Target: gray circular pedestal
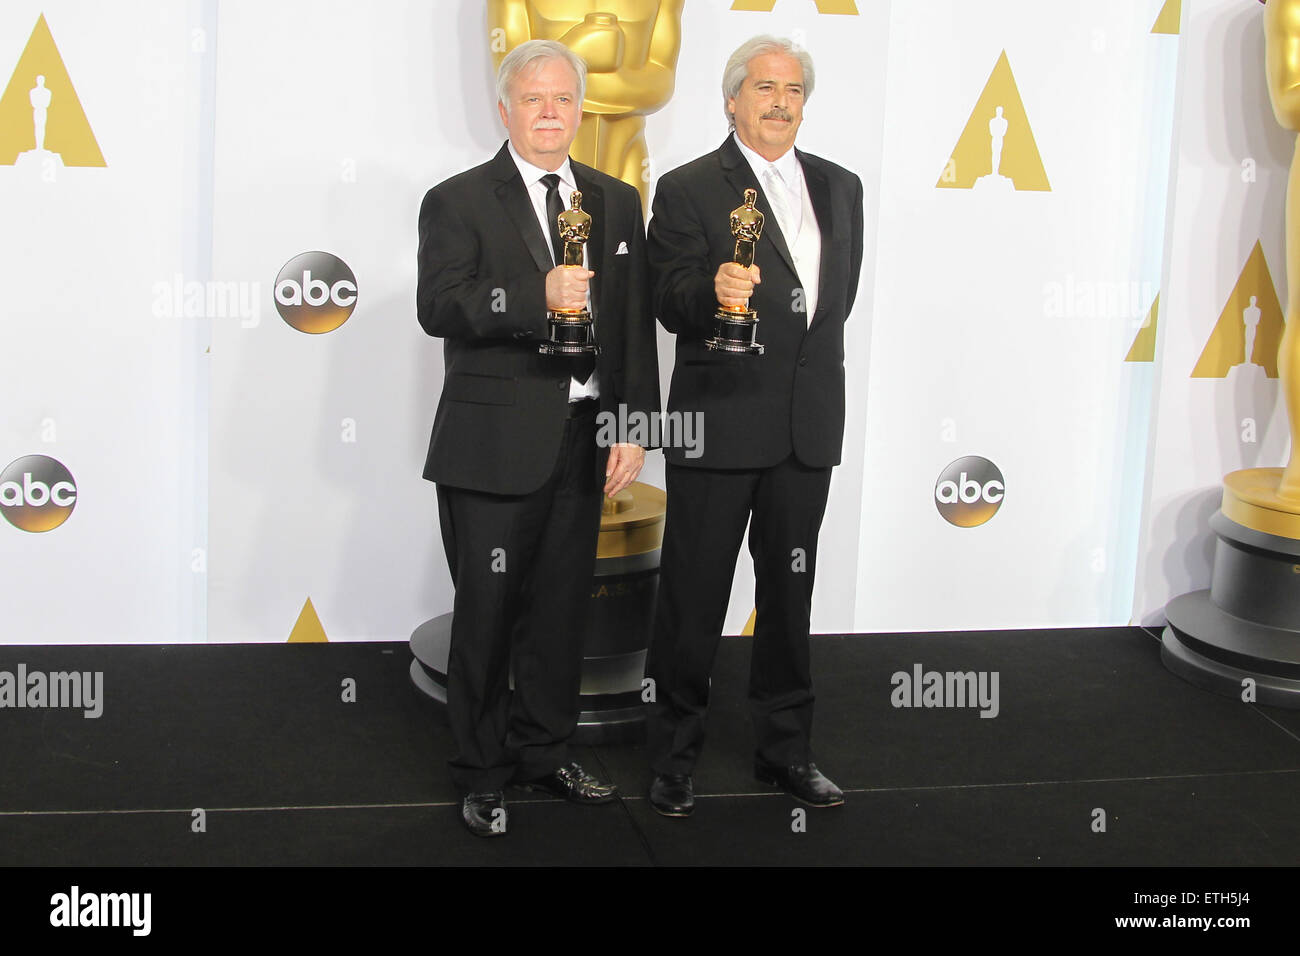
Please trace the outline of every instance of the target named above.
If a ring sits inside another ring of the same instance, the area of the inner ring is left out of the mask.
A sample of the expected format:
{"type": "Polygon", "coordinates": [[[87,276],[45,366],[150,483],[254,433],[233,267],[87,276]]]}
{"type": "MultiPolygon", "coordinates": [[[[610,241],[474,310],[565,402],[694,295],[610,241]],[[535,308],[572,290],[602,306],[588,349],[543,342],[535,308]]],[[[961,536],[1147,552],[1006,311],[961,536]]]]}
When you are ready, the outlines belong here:
{"type": "Polygon", "coordinates": [[[1253,682],[1256,702],[1300,710],[1300,541],[1247,528],[1217,512],[1210,523],[1217,536],[1211,589],[1186,594],[1172,600],[1166,608],[1167,625],[1162,636],[1162,659],[1168,669],[1199,687],[1241,699],[1247,678],[1253,682]]]}
{"type": "MultiPolygon", "coordinates": [[[[644,706],[641,696],[650,625],[658,586],[659,551],[622,557],[598,558],[585,640],[578,727],[572,741],[580,745],[639,739],[644,733],[644,706]]],[[[410,645],[414,658],[410,671],[413,683],[424,693],[445,705],[452,616],[450,612],[422,623],[412,634],[410,645]]]]}

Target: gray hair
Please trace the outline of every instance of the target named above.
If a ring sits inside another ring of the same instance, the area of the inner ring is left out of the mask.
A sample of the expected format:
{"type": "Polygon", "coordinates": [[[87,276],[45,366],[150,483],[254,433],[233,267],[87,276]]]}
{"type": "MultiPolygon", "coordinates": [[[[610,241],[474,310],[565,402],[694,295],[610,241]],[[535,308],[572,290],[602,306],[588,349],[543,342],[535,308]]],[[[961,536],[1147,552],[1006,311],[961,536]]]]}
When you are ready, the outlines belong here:
{"type": "Polygon", "coordinates": [[[542,60],[561,59],[569,64],[577,76],[579,107],[585,97],[587,67],[584,60],[563,44],[552,40],[530,40],[514,48],[503,59],[498,70],[497,87],[498,98],[510,112],[510,86],[517,77],[532,65],[542,60]]]}
{"type": "Polygon", "coordinates": [[[749,62],[756,57],[776,53],[784,54],[795,58],[801,66],[804,85],[804,102],[810,98],[814,87],[815,73],[811,55],[791,40],[766,34],[753,37],[740,46],[731,56],[725,66],[722,83],[724,113],[730,126],[734,128],[734,118],[727,106],[728,102],[739,94],[747,75],[749,62]]]}

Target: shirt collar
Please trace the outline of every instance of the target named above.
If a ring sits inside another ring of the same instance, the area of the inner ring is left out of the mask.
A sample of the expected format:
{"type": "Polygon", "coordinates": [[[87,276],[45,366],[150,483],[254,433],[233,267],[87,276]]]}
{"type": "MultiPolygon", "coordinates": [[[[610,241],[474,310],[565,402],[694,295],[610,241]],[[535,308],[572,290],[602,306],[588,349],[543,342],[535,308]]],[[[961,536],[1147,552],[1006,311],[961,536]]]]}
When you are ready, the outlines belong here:
{"type": "MultiPolygon", "coordinates": [[[[530,188],[544,176],[551,172],[538,167],[524,159],[516,150],[512,142],[508,142],[509,152],[520,173],[526,188],[530,188]]],[[[572,172],[569,158],[566,156],[560,167],[554,171],[560,177],[562,185],[571,191],[577,188],[572,172]]]]}
{"type": "Polygon", "coordinates": [[[794,147],[791,148],[774,162],[770,162],[742,142],[737,133],[733,132],[733,139],[757,176],[762,181],[764,171],[770,166],[775,166],[786,187],[797,194],[800,189],[800,167],[794,147]]]}

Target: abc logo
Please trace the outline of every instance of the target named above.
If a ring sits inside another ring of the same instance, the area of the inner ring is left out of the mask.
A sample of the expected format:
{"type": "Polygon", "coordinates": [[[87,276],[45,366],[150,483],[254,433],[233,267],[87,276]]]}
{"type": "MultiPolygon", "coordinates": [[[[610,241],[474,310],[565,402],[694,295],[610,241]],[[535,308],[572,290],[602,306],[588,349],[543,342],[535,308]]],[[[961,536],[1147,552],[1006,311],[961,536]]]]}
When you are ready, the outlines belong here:
{"type": "Polygon", "coordinates": [[[28,455],[11,462],[0,474],[0,511],[12,526],[28,532],[44,532],[56,528],[66,520],[75,506],[77,495],[75,482],[69,470],[59,461],[43,455],[28,455]]]}
{"type": "Polygon", "coordinates": [[[330,253],[313,251],[298,255],[283,266],[276,278],[274,296],[277,310],[286,323],[301,332],[317,334],[333,331],[346,322],[354,310],[357,299],[356,277],[346,263],[330,253]]]}
{"type": "Polygon", "coordinates": [[[1005,492],[1004,478],[997,466],[987,459],[977,456],[967,456],[950,463],[941,473],[935,487],[935,502],[941,516],[951,524],[961,527],[975,527],[989,521],[1000,508],[1005,492]]]}

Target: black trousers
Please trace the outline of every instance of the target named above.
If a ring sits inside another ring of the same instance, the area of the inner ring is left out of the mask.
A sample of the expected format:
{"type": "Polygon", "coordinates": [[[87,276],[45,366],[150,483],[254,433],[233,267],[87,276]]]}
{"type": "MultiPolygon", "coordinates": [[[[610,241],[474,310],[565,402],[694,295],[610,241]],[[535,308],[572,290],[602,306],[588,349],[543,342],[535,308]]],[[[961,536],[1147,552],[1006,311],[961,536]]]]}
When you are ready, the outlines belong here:
{"type": "Polygon", "coordinates": [[[667,511],[654,630],[645,673],[655,682],[655,698],[647,710],[647,749],[655,773],[692,773],[702,747],[710,678],[729,599],[736,561],[747,523],[756,579],[756,615],[749,684],[749,701],[758,759],[780,766],[809,762],[813,709],[808,638],[818,536],[828,496],[831,469],[805,467],[792,456],[777,466],[755,470],[713,470],[667,465],[667,511]]]}
{"type": "Polygon", "coordinates": [[[588,618],[607,449],[597,448],[593,401],[581,416],[569,418],[552,475],[539,490],[523,496],[503,496],[438,485],[441,530],[455,592],[448,678],[448,716],[457,752],[449,764],[454,783],[465,793],[500,790],[511,780],[526,780],[545,775],[567,762],[567,742],[577,725],[585,622],[588,618]],[[508,686],[513,669],[514,691],[508,686]]]}

